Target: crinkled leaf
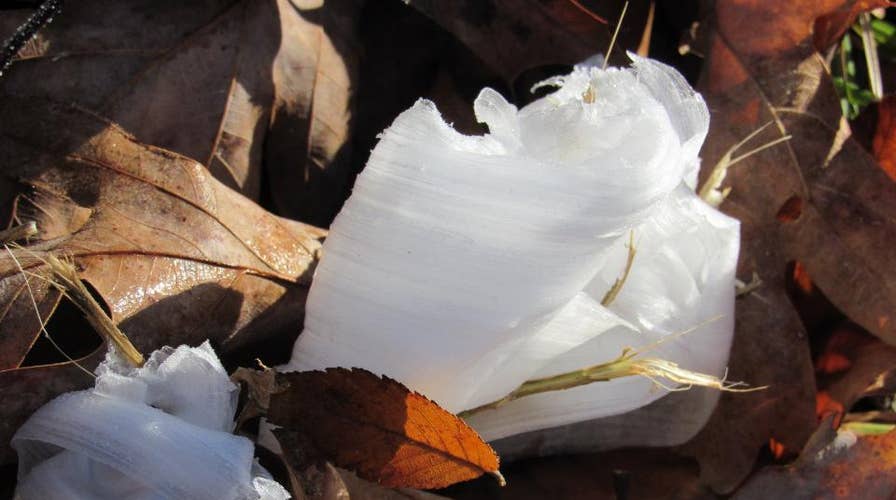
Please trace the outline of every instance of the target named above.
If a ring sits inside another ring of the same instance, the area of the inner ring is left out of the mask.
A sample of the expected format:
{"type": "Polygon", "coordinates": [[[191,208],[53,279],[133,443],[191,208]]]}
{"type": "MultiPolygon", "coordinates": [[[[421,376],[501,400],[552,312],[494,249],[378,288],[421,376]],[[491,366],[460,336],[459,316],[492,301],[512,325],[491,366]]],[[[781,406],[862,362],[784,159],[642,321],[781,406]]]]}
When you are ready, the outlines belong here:
{"type": "Polygon", "coordinates": [[[44,279],[50,274],[40,257],[48,253],[73,259],[83,278],[94,287],[116,321],[141,352],[148,353],[162,345],[197,344],[207,338],[217,342],[224,354],[279,333],[288,340],[299,329],[307,290],[323,231],[275,217],[210,176],[199,163],[177,154],[142,144],[110,122],[76,107],[44,101],[6,97],[0,101],[0,162],[5,177],[21,185],[15,216],[18,221],[35,221],[39,232],[26,248],[0,252],[0,345],[4,374],[11,382],[0,385],[4,402],[28,394],[28,406],[3,405],[3,421],[20,423],[38,406],[72,385],[67,380],[74,376],[82,383],[90,380],[70,369],[45,368],[46,377],[60,377],[51,383],[35,384],[17,371],[40,331],[25,279],[11,255],[23,266],[42,317],[49,317],[60,296],[44,279]]]}
{"type": "MultiPolygon", "coordinates": [[[[0,95],[39,97],[78,103],[115,121],[143,142],[179,152],[201,162],[220,181],[257,201],[262,192],[262,165],[266,170],[271,195],[282,215],[327,225],[344,198],[349,178],[346,164],[352,83],[356,79],[358,47],[351,44],[353,24],[360,12],[360,1],[320,2],[277,0],[205,0],[201,2],[107,2],[90,0],[68,3],[63,11],[21,54],[21,59],[0,78],[0,95]]],[[[11,11],[0,14],[0,38],[9,33],[29,12],[11,11]]]]}
{"type": "Polygon", "coordinates": [[[729,378],[770,386],[768,390],[749,394],[725,394],[711,422],[689,447],[700,461],[702,474],[717,490],[730,491],[751,469],[759,449],[773,437],[789,449],[800,449],[814,428],[814,382],[805,333],[783,290],[787,265],[794,260],[803,263],[829,299],[849,317],[888,342],[896,342],[896,322],[891,320],[896,288],[891,264],[896,254],[891,243],[896,235],[896,187],[858,144],[848,138],[850,130],[842,119],[837,96],[822,60],[812,44],[813,20],[846,4],[842,1],[781,3],[772,8],[767,3],[748,0],[715,3],[712,19],[707,21],[707,57],[699,86],[712,110],[711,131],[704,150],[704,177],[726,150],[769,120],[774,123],[752,146],[789,134],[794,138],[783,145],[768,149],[730,168],[724,186],[733,188],[722,210],[742,221],[742,247],[738,275],[746,282],[756,272],[765,285],[738,301],[736,338],[733,346],[729,378]]]}

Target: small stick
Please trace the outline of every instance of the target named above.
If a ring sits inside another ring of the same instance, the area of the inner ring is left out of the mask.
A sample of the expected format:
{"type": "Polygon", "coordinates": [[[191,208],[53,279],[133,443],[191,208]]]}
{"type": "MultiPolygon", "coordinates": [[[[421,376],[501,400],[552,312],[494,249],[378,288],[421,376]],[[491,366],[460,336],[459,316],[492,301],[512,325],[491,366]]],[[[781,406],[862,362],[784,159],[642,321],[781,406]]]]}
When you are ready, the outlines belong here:
{"type": "Polygon", "coordinates": [[[603,62],[602,69],[606,69],[608,65],[609,58],[616,41],[618,35],[625,15],[630,2],[626,1],[621,12],[619,19],[616,26],[603,62]]]}
{"type": "Polygon", "coordinates": [[[130,364],[136,367],[141,367],[145,362],[144,358],[123,332],[118,328],[88,291],[72,263],[60,259],[50,254],[45,260],[47,264],[53,273],[57,286],[82,311],[90,324],[102,335],[117,348],[130,364]]]}
{"type": "MultiPolygon", "coordinates": [[[[624,5],[606,53],[603,62],[601,69],[606,70],[608,63],[610,54],[614,46],[623,20],[628,6],[628,1],[626,1],[624,5]]],[[[596,99],[596,91],[593,85],[593,80],[582,95],[583,102],[590,104],[594,103],[596,99]]]]}
{"type": "Polygon", "coordinates": [[[626,264],[622,276],[614,281],[614,283],[601,300],[601,305],[608,307],[616,298],[626,281],[630,273],[636,253],[636,248],[634,242],[634,231],[630,231],[630,236],[628,246],[628,254],[626,264]]]}

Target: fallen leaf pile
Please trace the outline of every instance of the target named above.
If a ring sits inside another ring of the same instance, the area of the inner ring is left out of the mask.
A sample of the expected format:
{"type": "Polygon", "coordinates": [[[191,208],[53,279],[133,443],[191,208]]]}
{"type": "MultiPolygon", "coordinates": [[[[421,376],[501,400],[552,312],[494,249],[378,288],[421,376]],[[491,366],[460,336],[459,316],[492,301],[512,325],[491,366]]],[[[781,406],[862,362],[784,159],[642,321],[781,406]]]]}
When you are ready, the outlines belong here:
{"type": "MultiPolygon", "coordinates": [[[[711,130],[703,151],[702,182],[735,144],[769,123],[743,150],[784,140],[729,167],[720,187],[731,191],[719,209],[741,221],[742,245],[737,278],[760,283],[737,298],[736,329],[728,376],[767,390],[724,394],[709,424],[687,444],[673,448],[633,449],[536,458],[519,449],[501,463],[508,487],[487,476],[497,474],[499,457],[463,421],[391,379],[348,369],[284,374],[254,369],[256,357],[269,366],[285,361],[301,326],[305,299],[326,232],[382,129],[419,97],[431,98],[459,131],[482,132],[470,111],[478,90],[490,85],[519,106],[532,101],[531,85],[605,49],[624,2],[585,0],[410,0],[238,0],[102,2],[70,2],[27,42],[0,78],[0,226],[20,233],[2,240],[0,268],[0,495],[11,495],[16,472],[9,437],[35,409],[61,393],[93,385],[87,373],[101,360],[106,346],[50,280],[46,256],[70,259],[107,313],[141,352],[210,339],[244,390],[240,431],[254,435],[258,416],[272,423],[281,454],[260,451],[262,460],[298,498],[435,498],[416,489],[444,489],[436,493],[459,498],[718,498],[778,498],[889,497],[895,494],[896,357],[896,96],[887,95],[851,124],[843,115],[831,73],[841,38],[852,35],[858,15],[890,4],[879,0],[772,1],[768,0],[632,1],[609,61],[620,66],[649,34],[649,55],[675,66],[695,83],[711,110],[711,130]]],[[[596,431],[610,439],[686,416],[693,393],[675,393],[631,414],[604,419],[596,431]]],[[[41,2],[22,1],[0,9],[0,40],[12,35],[41,2]]],[[[895,61],[881,59],[885,91],[894,92],[895,61]]]]}

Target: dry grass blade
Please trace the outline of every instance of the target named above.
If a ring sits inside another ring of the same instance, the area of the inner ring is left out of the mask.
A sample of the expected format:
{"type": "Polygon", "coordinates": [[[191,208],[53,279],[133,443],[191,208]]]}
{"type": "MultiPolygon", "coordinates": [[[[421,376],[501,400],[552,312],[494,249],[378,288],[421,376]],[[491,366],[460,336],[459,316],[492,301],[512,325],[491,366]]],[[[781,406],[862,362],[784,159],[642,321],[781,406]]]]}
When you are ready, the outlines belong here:
{"type": "Polygon", "coordinates": [[[4,244],[31,237],[37,234],[37,227],[35,221],[30,221],[24,224],[15,226],[0,232],[0,244],[4,244]]]}
{"type": "Polygon", "coordinates": [[[622,276],[614,281],[614,283],[601,300],[601,305],[607,307],[615,300],[625,283],[631,271],[637,251],[634,241],[634,231],[631,231],[629,241],[627,245],[628,250],[627,261],[622,276]]]}
{"type": "Polygon", "coordinates": [[[665,337],[653,343],[638,349],[627,348],[616,358],[610,361],[581,369],[552,376],[526,381],[511,393],[500,399],[465,411],[458,414],[462,419],[483,411],[498,408],[514,400],[541,393],[568,389],[597,382],[604,382],[631,376],[642,376],[651,380],[658,386],[670,392],[689,389],[694,386],[706,387],[727,392],[750,392],[766,389],[767,387],[747,387],[744,382],[729,382],[726,376],[720,378],[715,376],[686,369],[673,362],[658,358],[638,357],[668,341],[696,331],[703,326],[719,319],[714,317],[691,328],[665,337]],[[675,387],[666,386],[660,380],[667,380],[679,385],[675,387]]]}
{"type": "Polygon", "coordinates": [[[127,337],[114,323],[104,311],[84,285],[72,263],[50,255],[45,258],[46,263],[52,271],[54,279],[54,283],[84,314],[89,323],[104,337],[135,367],[141,367],[145,361],[143,356],[130,341],[127,337]]]}
{"type": "Polygon", "coordinates": [[[615,44],[623,21],[628,8],[629,3],[625,2],[624,4],[613,34],[603,62],[602,69],[606,69],[608,64],[609,58],[611,54],[615,44]]]}

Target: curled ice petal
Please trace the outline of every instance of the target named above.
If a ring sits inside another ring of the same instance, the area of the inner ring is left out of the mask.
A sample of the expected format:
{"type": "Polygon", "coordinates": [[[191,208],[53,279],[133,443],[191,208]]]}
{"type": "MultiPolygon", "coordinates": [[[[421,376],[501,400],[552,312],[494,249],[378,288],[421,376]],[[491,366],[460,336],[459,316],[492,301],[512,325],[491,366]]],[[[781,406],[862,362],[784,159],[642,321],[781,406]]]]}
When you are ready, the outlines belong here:
{"type": "Polygon", "coordinates": [[[131,369],[111,357],[99,367],[96,387],[90,390],[64,394],[41,408],[20,428],[11,441],[19,456],[19,481],[16,497],[24,499],[84,498],[111,499],[184,498],[229,499],[289,498],[282,486],[277,496],[275,487],[259,478],[270,480],[254,466],[253,445],[248,439],[231,434],[237,388],[232,383],[207,342],[198,348],[181,347],[156,351],[143,368],[131,369]]]}
{"type": "Polygon", "coordinates": [[[479,122],[487,125],[491,136],[503,142],[509,151],[518,151],[522,146],[520,135],[520,125],[518,117],[518,109],[513,105],[507,102],[502,95],[490,88],[486,88],[481,91],[474,104],[474,110],[476,118],[479,122]]]}
{"type": "MultiPolygon", "coordinates": [[[[650,218],[635,229],[637,253],[631,272],[615,301],[606,309],[597,302],[618,276],[628,253],[622,242],[611,249],[605,265],[579,296],[538,336],[536,341],[514,359],[517,363],[528,364],[527,351],[539,354],[557,352],[546,345],[579,329],[604,332],[557,354],[535,374],[534,378],[555,375],[611,360],[628,347],[641,348],[715,318],[693,332],[664,343],[650,352],[650,356],[672,361],[695,371],[723,376],[733,330],[734,274],[739,245],[739,224],[700,201],[687,186],[682,185],[663,202],[650,218]],[[595,323],[609,315],[616,317],[615,322],[595,323]]],[[[667,394],[648,380],[630,377],[575,388],[555,393],[540,394],[510,402],[497,410],[473,415],[468,421],[487,439],[497,439],[539,428],[538,421],[548,422],[542,427],[555,427],[622,413],[645,405],[667,394]]],[[[698,430],[708,418],[715,401],[713,396],[709,402],[695,407],[682,441],[698,430]]],[[[581,435],[556,432],[551,444],[558,448],[580,446],[581,435]]],[[[534,442],[545,437],[532,435],[530,441],[534,442]]],[[[524,445],[517,440],[515,448],[524,445]]]]}

